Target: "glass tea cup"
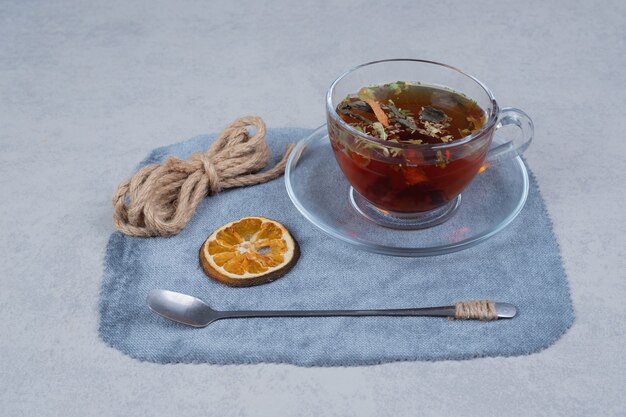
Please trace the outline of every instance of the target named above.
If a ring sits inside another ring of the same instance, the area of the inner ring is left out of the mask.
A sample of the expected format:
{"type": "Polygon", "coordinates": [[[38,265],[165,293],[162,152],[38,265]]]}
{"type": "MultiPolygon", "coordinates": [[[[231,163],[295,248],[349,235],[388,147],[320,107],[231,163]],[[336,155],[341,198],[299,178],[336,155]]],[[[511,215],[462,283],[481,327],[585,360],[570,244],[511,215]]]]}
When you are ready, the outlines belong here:
{"type": "Polygon", "coordinates": [[[367,63],[350,69],[333,82],[327,94],[326,107],[329,138],[338,164],[350,184],[350,201],[357,211],[371,220],[384,226],[400,229],[422,229],[440,224],[452,216],[461,203],[461,193],[478,173],[499,159],[516,157],[528,147],[533,137],[533,122],[523,111],[513,108],[500,108],[491,91],[477,79],[451,66],[429,61],[409,59],[393,59],[367,63]],[[337,106],[350,94],[354,94],[363,87],[391,83],[401,81],[447,90],[464,96],[474,101],[485,113],[486,121],[480,129],[469,135],[446,143],[420,144],[393,142],[369,135],[345,122],[337,113],[337,106]],[[493,134],[504,126],[515,126],[518,134],[498,135],[496,144],[493,134]]]}

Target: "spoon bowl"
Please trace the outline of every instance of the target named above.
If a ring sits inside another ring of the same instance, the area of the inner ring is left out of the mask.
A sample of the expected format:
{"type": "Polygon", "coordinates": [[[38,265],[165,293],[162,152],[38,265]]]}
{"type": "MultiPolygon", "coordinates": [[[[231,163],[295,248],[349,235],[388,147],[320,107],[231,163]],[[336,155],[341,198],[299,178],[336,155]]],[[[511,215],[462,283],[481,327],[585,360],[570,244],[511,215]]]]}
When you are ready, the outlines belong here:
{"type": "Polygon", "coordinates": [[[217,320],[223,318],[219,312],[213,309],[201,299],[190,295],[166,290],[155,289],[150,292],[147,299],[150,309],[160,315],[171,320],[194,327],[204,327],[217,320]]]}

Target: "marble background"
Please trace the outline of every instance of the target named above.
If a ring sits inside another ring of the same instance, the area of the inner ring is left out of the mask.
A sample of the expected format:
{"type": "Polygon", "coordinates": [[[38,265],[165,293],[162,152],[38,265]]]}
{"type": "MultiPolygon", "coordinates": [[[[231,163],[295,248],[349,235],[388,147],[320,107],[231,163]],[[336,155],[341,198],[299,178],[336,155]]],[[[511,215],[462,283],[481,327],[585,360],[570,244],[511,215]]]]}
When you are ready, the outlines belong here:
{"type": "Polygon", "coordinates": [[[0,2],[0,179],[0,414],[8,416],[157,415],[207,416],[290,415],[306,416],[457,415],[495,416],[626,415],[623,391],[626,374],[624,304],[626,275],[624,171],[626,159],[626,70],[626,3],[619,1],[476,1],[312,2],[198,1],[5,1],[0,2]],[[445,62],[462,68],[490,85],[501,103],[526,109],[536,123],[536,140],[525,156],[538,178],[560,244],[577,317],[573,327],[555,345],[540,353],[524,357],[437,362],[399,363],[357,368],[302,368],[285,365],[225,366],[193,365],[160,365],[138,362],[107,346],[98,337],[98,304],[104,247],[112,230],[110,197],[115,187],[152,148],[220,129],[240,115],[259,114],[272,127],[316,127],[324,122],[323,94],[336,75],[354,64],[390,57],[413,57],[445,62]]]}

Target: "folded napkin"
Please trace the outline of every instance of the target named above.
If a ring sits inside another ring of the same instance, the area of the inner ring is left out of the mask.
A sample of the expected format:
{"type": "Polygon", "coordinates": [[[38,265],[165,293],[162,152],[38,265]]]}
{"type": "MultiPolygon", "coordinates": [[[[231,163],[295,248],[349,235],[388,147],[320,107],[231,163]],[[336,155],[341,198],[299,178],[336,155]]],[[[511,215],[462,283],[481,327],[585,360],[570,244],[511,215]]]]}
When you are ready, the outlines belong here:
{"type": "MultiPolygon", "coordinates": [[[[128,237],[118,232],[112,233],[106,250],[100,307],[100,335],[105,342],[134,358],[160,363],[191,363],[236,364],[265,362],[315,366],[343,366],[372,364],[396,361],[463,359],[491,356],[513,356],[533,353],[550,346],[569,328],[574,318],[567,282],[552,226],[532,173],[530,191],[526,205],[520,214],[506,229],[479,245],[453,254],[424,258],[399,258],[363,252],[327,236],[302,217],[289,200],[282,178],[260,185],[230,190],[205,199],[185,229],[174,237],[142,238],[128,237]],[[270,284],[247,288],[230,288],[207,278],[199,265],[198,250],[210,233],[223,224],[247,216],[263,216],[282,222],[299,242],[302,254],[298,263],[286,276],[270,284]],[[457,300],[488,298],[512,303],[520,308],[516,319],[490,322],[454,321],[438,318],[414,317],[259,318],[222,320],[200,329],[188,327],[165,319],[150,311],[146,304],[146,296],[153,288],[162,288],[197,296],[217,310],[404,308],[453,304],[457,300]]],[[[207,149],[216,135],[203,135],[184,142],[154,150],[140,165],[163,161],[169,154],[185,158],[194,152],[207,149]]],[[[285,144],[307,137],[312,131],[303,129],[270,129],[266,137],[276,158],[281,155],[285,144]]]]}

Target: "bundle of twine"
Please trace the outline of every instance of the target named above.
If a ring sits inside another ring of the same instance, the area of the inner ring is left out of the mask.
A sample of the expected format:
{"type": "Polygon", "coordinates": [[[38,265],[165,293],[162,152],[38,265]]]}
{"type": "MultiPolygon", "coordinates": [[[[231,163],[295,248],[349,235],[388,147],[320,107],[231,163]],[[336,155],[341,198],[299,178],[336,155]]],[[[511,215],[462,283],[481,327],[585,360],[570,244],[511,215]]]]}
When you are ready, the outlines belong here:
{"type": "Polygon", "coordinates": [[[460,301],[456,303],[455,314],[455,319],[470,320],[476,320],[487,321],[496,320],[498,318],[495,301],[489,300],[477,300],[473,301],[460,301]]]}
{"type": "Polygon", "coordinates": [[[265,171],[259,172],[269,163],[270,151],[265,139],[266,127],[261,117],[247,116],[236,120],[228,126],[211,145],[207,151],[194,153],[186,160],[170,157],[161,164],[151,164],[142,168],[130,178],[119,185],[113,197],[114,214],[113,219],[116,228],[127,235],[144,237],[153,236],[168,236],[177,234],[184,228],[193,215],[199,203],[206,195],[213,195],[224,189],[253,185],[267,182],[276,178],[283,174],[288,157],[294,145],[288,145],[282,159],[273,167],[265,171]],[[249,127],[255,128],[254,135],[250,133],[249,127]]]}

